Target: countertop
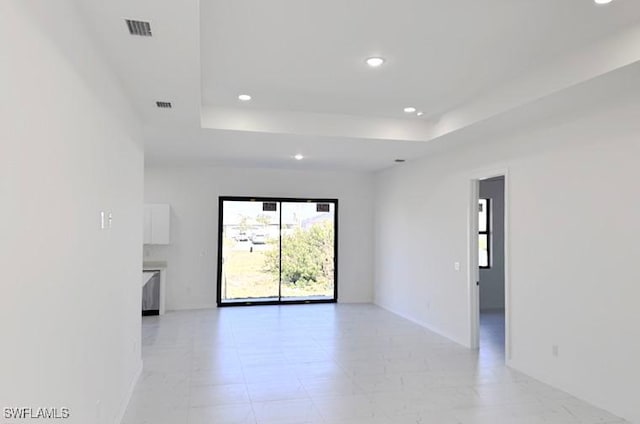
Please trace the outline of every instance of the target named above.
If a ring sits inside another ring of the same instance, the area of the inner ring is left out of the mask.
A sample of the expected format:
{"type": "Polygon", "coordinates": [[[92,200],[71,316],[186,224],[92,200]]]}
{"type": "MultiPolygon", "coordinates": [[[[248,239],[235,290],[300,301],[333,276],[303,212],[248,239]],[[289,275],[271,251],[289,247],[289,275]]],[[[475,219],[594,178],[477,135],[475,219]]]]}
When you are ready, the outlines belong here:
{"type": "Polygon", "coordinates": [[[143,270],[159,270],[167,268],[167,262],[165,261],[152,261],[146,262],[147,261],[143,262],[143,270]]]}

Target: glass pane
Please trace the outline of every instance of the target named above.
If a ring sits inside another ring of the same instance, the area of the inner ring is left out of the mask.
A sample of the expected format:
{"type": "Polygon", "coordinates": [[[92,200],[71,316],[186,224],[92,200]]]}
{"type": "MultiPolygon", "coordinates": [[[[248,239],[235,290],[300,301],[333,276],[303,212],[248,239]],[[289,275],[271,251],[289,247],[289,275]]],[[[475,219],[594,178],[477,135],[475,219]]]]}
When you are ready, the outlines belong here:
{"type": "Polygon", "coordinates": [[[484,232],[484,231],[488,231],[487,225],[488,221],[488,214],[487,216],[488,208],[488,199],[479,199],[479,231],[484,232]]]}
{"type": "Polygon", "coordinates": [[[479,234],[479,267],[489,267],[488,235],[486,234],[479,234]]]}
{"type": "Polygon", "coordinates": [[[282,202],[282,285],[281,289],[283,300],[299,300],[334,299],[334,263],[335,207],[334,203],[297,202],[282,202]]]}
{"type": "Polygon", "coordinates": [[[223,259],[221,289],[221,302],[254,302],[279,301],[279,204],[275,202],[247,201],[223,201],[223,246],[222,251],[223,259]]]}

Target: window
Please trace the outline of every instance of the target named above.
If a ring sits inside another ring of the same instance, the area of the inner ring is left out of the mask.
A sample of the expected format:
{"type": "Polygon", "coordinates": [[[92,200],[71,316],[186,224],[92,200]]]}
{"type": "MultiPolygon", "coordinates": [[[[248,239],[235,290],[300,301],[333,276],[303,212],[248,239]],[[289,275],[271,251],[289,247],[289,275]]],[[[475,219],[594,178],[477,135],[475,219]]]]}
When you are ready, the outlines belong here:
{"type": "Polygon", "coordinates": [[[490,236],[490,199],[479,199],[479,264],[480,268],[489,269],[491,261],[490,254],[490,247],[491,243],[490,236]]]}
{"type": "Polygon", "coordinates": [[[299,199],[220,196],[219,200],[218,271],[217,302],[220,306],[295,303],[328,303],[337,301],[337,247],[338,199],[299,199]]]}

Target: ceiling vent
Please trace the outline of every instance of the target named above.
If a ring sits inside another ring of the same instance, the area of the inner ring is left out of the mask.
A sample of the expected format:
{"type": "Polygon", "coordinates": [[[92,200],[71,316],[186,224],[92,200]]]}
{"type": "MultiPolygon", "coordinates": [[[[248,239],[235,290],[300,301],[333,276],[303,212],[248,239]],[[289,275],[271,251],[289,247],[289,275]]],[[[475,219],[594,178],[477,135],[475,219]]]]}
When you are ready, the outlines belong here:
{"type": "Polygon", "coordinates": [[[127,26],[131,35],[148,36],[149,38],[152,34],[150,26],[150,22],[126,19],[127,26]]]}
{"type": "Polygon", "coordinates": [[[169,102],[167,102],[157,101],[156,104],[158,108],[172,108],[172,104],[169,102]]]}

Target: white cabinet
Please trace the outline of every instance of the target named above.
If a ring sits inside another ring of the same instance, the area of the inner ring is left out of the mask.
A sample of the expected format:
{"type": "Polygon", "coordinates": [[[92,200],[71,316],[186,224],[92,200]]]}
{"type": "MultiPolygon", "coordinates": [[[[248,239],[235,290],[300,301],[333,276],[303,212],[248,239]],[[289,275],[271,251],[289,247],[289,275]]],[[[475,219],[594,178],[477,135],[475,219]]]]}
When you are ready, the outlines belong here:
{"type": "Polygon", "coordinates": [[[170,242],[170,205],[166,204],[145,204],[144,209],[144,244],[155,245],[168,245],[170,242]]]}

